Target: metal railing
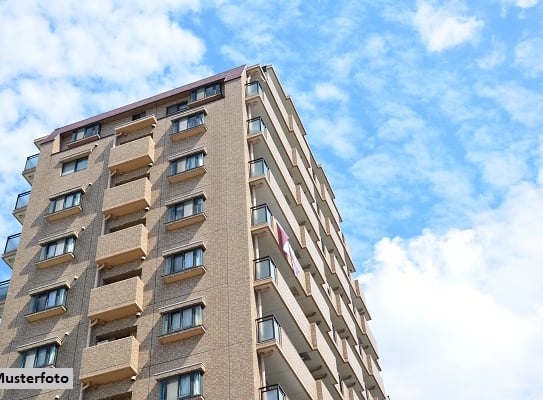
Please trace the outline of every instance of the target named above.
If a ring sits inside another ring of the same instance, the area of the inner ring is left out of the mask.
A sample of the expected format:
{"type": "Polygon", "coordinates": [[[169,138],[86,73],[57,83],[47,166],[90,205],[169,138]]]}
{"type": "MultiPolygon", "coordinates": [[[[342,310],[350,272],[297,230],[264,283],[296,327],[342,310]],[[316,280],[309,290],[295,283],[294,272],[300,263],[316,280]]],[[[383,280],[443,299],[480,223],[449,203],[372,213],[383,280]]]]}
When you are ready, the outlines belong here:
{"type": "Polygon", "coordinates": [[[266,223],[271,224],[273,219],[273,216],[267,205],[263,204],[264,205],[259,205],[251,208],[252,220],[252,225],[255,226],[266,223]]]}
{"type": "Polygon", "coordinates": [[[284,391],[279,384],[275,384],[260,388],[260,400],[285,400],[288,398],[287,397],[284,391]]]}
{"type": "Polygon", "coordinates": [[[36,168],[37,166],[38,161],[39,153],[27,157],[27,159],[25,165],[24,171],[30,170],[36,168]]]}
{"type": "Polygon", "coordinates": [[[253,160],[249,162],[249,167],[250,177],[264,176],[268,176],[269,170],[269,168],[266,162],[263,158],[258,158],[260,159],[253,160]]]}
{"type": "Polygon", "coordinates": [[[266,257],[260,258],[254,261],[255,275],[255,280],[260,280],[270,278],[272,278],[274,281],[276,277],[276,267],[272,260],[270,256],[266,257]]]}
{"type": "Polygon", "coordinates": [[[273,315],[260,318],[256,320],[257,326],[257,342],[260,343],[274,340],[280,343],[281,341],[281,330],[280,326],[278,322],[273,315]]]}
{"type": "Polygon", "coordinates": [[[17,210],[27,206],[28,204],[29,199],[31,191],[29,191],[22,193],[18,194],[18,195],[15,207],[14,209],[17,210]]]}
{"type": "Polygon", "coordinates": [[[4,253],[8,253],[13,251],[17,251],[21,234],[22,233],[18,233],[8,236],[8,237],[6,241],[5,250],[4,248],[4,253]]]}
{"type": "Polygon", "coordinates": [[[10,280],[0,281],[0,302],[4,302],[6,299],[6,298],[10,283],[10,280]]]}
{"type": "Polygon", "coordinates": [[[260,95],[262,92],[262,88],[259,81],[252,81],[254,82],[247,83],[246,90],[246,94],[247,96],[260,95]]]}

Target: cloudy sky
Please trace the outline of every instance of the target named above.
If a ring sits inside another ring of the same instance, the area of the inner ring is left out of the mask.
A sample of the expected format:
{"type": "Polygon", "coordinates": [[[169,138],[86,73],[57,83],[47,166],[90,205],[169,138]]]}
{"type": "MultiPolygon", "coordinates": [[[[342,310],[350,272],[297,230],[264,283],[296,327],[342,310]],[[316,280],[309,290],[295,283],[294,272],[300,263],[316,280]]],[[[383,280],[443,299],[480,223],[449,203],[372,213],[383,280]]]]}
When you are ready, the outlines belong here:
{"type": "MultiPolygon", "coordinates": [[[[30,189],[20,174],[27,156],[38,152],[31,141],[55,128],[242,64],[273,64],[302,116],[311,146],[330,177],[344,221],[343,227],[361,273],[379,346],[385,384],[392,400],[478,400],[512,398],[543,400],[543,247],[541,243],[543,218],[543,5],[536,0],[431,1],[366,0],[354,1],[133,0],[129,3],[116,0],[70,1],[0,0],[0,152],[0,240],[21,229],[11,214],[17,194],[30,189]]],[[[0,280],[9,278],[10,270],[4,265],[0,266],[0,280]]]]}

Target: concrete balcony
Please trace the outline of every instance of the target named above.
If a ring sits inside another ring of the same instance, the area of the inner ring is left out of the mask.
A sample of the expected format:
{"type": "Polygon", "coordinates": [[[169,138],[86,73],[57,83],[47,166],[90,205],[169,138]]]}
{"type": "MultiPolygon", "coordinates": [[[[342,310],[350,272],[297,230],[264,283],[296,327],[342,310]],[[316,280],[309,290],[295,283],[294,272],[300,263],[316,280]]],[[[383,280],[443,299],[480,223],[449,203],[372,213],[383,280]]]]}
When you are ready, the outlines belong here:
{"type": "Polygon", "coordinates": [[[119,125],[114,128],[116,134],[119,135],[132,133],[145,128],[149,128],[153,129],[156,127],[157,121],[156,117],[152,115],[144,117],[119,125]]]}
{"type": "Polygon", "coordinates": [[[364,317],[360,315],[359,324],[361,326],[363,335],[361,339],[363,347],[366,349],[366,352],[372,355],[376,358],[378,357],[378,350],[376,340],[367,322],[364,317]]]}
{"type": "Polygon", "coordinates": [[[364,293],[362,289],[358,280],[349,277],[350,284],[354,293],[354,294],[351,298],[355,306],[361,314],[365,315],[367,320],[371,320],[371,316],[368,309],[364,293]]]}
{"type": "Polygon", "coordinates": [[[17,251],[19,244],[21,233],[8,236],[2,257],[2,258],[10,268],[13,268],[13,264],[14,264],[17,251]]]}
{"type": "Polygon", "coordinates": [[[358,357],[347,339],[340,339],[340,347],[342,351],[343,364],[340,368],[340,374],[345,377],[349,376],[349,379],[345,379],[345,383],[350,387],[354,387],[359,392],[365,390],[364,375],[363,371],[368,374],[367,366],[361,364],[361,358],[359,354],[358,357]]]}
{"type": "Polygon", "coordinates": [[[318,375],[326,374],[326,382],[332,384],[336,383],[338,374],[334,355],[316,323],[310,323],[298,302],[301,296],[295,296],[280,272],[269,258],[262,260],[257,260],[255,267],[257,270],[255,274],[259,279],[254,282],[255,291],[260,292],[261,305],[263,314],[273,314],[281,323],[282,332],[287,333],[299,352],[307,354],[305,364],[309,370],[319,371],[318,375]],[[263,271],[269,272],[268,277],[263,271]],[[269,269],[263,265],[271,266],[269,269]]]}
{"type": "Polygon", "coordinates": [[[18,195],[15,207],[13,211],[12,210],[12,215],[22,224],[24,223],[24,219],[26,214],[26,211],[31,192],[32,191],[28,191],[18,195]]]}
{"type": "Polygon", "coordinates": [[[143,283],[139,276],[91,289],[88,317],[93,320],[98,320],[102,322],[112,321],[134,315],[143,310],[143,283]]]}
{"type": "Polygon", "coordinates": [[[39,156],[39,153],[28,157],[27,158],[24,169],[22,173],[23,176],[31,186],[33,181],[37,165],[39,156]]]}
{"type": "Polygon", "coordinates": [[[335,310],[338,318],[335,321],[335,325],[338,330],[342,329],[346,329],[348,334],[352,338],[350,343],[354,344],[358,336],[357,325],[350,311],[343,301],[341,294],[337,293],[332,293],[332,300],[335,300],[335,310]]]}
{"type": "Polygon", "coordinates": [[[349,278],[345,271],[344,267],[341,266],[333,253],[328,253],[328,264],[330,274],[328,276],[328,282],[331,287],[337,288],[341,288],[341,293],[348,298],[350,303],[351,297],[351,293],[349,281],[349,278]]]}
{"type": "Polygon", "coordinates": [[[105,264],[109,266],[114,266],[137,260],[147,255],[148,247],[148,230],[144,225],[140,224],[98,237],[97,245],[96,264],[105,264]]]}
{"type": "Polygon", "coordinates": [[[129,172],[149,165],[154,162],[154,155],[155,141],[149,136],[148,136],[117,146],[111,149],[108,166],[110,170],[119,173],[129,172]]]}
{"type": "Polygon", "coordinates": [[[256,348],[257,352],[263,359],[265,364],[266,378],[266,382],[281,382],[283,388],[290,398],[300,400],[310,400],[318,398],[317,391],[317,386],[315,380],[299,355],[298,351],[285,332],[282,332],[281,328],[275,318],[271,316],[257,320],[257,343],[256,348]]]}
{"type": "Polygon", "coordinates": [[[304,272],[304,290],[307,297],[301,301],[302,306],[310,316],[309,320],[313,322],[324,322],[326,326],[325,330],[329,332],[332,328],[332,321],[329,303],[324,296],[317,283],[310,272],[304,272]]]}
{"type": "Polygon", "coordinates": [[[367,358],[367,362],[369,369],[369,374],[366,378],[366,386],[375,399],[383,400],[386,398],[386,394],[383,381],[380,372],[380,368],[372,356],[368,355],[367,358]]]}
{"type": "Polygon", "coordinates": [[[326,277],[322,250],[319,250],[307,229],[308,228],[304,225],[299,226],[300,234],[300,243],[302,250],[303,254],[307,255],[312,264],[315,268],[318,273],[318,278],[319,282],[326,282],[326,277]]]}
{"type": "Polygon", "coordinates": [[[82,355],[81,368],[79,378],[83,384],[100,385],[118,381],[130,378],[138,373],[139,343],[137,339],[132,336],[124,338],[90,347],[84,349],[82,355]]]}
{"type": "Polygon", "coordinates": [[[151,205],[151,183],[147,177],[133,181],[114,187],[110,188],[105,191],[102,210],[106,216],[107,215],[117,217],[143,210],[151,205]]]}

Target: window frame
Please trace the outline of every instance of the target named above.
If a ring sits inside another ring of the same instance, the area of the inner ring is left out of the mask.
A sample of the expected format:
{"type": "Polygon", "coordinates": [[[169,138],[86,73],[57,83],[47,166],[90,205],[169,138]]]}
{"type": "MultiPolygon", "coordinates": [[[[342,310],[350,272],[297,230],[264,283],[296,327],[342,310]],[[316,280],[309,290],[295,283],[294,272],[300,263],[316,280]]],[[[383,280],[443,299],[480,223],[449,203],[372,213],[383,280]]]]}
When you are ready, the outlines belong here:
{"type": "Polygon", "coordinates": [[[172,121],[172,135],[192,129],[196,128],[205,124],[206,115],[205,111],[199,111],[192,114],[181,117],[172,121]]]}
{"type": "Polygon", "coordinates": [[[40,250],[39,261],[44,261],[59,257],[66,254],[73,253],[75,248],[75,243],[77,238],[73,235],[69,235],[49,242],[43,243],[40,250]],[[57,247],[62,240],[64,242],[62,252],[57,254],[57,247]],[[55,245],[53,250],[55,252],[51,255],[49,255],[53,245],[55,245]]]}
{"type": "Polygon", "coordinates": [[[201,370],[195,370],[186,373],[166,378],[160,381],[160,400],[179,400],[190,399],[197,396],[203,396],[203,378],[204,372],[201,370]],[[189,378],[189,392],[181,393],[182,386],[181,385],[182,380],[189,378]],[[176,385],[176,389],[169,393],[168,394],[168,385],[176,385]],[[170,397],[167,395],[170,394],[170,397]]]}
{"type": "Polygon", "coordinates": [[[102,124],[98,123],[96,124],[90,125],[76,129],[76,130],[72,131],[71,136],[71,143],[88,138],[89,137],[95,136],[100,134],[101,130],[101,125],[102,124]]]}
{"type": "Polygon", "coordinates": [[[170,161],[169,172],[170,176],[174,176],[181,173],[193,170],[200,167],[204,166],[204,159],[206,154],[204,150],[199,151],[170,161]],[[195,160],[193,166],[187,168],[188,161],[193,159],[195,160]],[[184,163],[183,169],[180,169],[180,164],[184,163]]]}
{"type": "Polygon", "coordinates": [[[31,299],[30,313],[36,313],[48,310],[53,308],[62,306],[66,306],[68,288],[64,285],[52,289],[41,292],[31,295],[32,301],[31,299]],[[52,294],[54,295],[54,304],[48,305],[52,294]],[[44,302],[43,307],[42,307],[40,302],[42,298],[44,302]]]}
{"type": "Polygon", "coordinates": [[[222,82],[217,82],[199,87],[191,91],[190,98],[190,102],[196,102],[212,96],[221,95],[223,94],[222,82]]]}
{"type": "Polygon", "coordinates": [[[187,110],[189,108],[188,105],[188,101],[185,100],[180,102],[166,107],[165,114],[167,116],[183,111],[187,110]]]}
{"type": "Polygon", "coordinates": [[[67,161],[62,163],[61,174],[61,176],[65,176],[68,175],[84,170],[88,168],[88,156],[86,156],[73,160],[67,161]],[[67,167],[73,165],[73,170],[72,168],[68,169],[67,167]]]}
{"type": "Polygon", "coordinates": [[[82,190],[75,190],[75,191],[58,196],[50,198],[50,202],[48,210],[48,215],[60,212],[75,207],[81,206],[82,197],[84,193],[82,190]],[[70,197],[74,197],[71,201],[71,205],[67,206],[66,207],[67,201],[70,197]],[[57,209],[57,205],[62,200],[62,207],[57,209]]]}
{"type": "Polygon", "coordinates": [[[202,196],[198,196],[190,198],[167,207],[168,209],[167,223],[178,221],[203,213],[204,209],[205,197],[201,195],[202,196]],[[185,215],[184,211],[186,206],[192,201],[192,209],[190,214],[185,215]]]}
{"type": "Polygon", "coordinates": [[[203,315],[204,303],[198,303],[193,305],[173,310],[162,314],[162,335],[168,335],[188,330],[197,327],[203,326],[203,315]],[[190,321],[187,326],[185,324],[188,317],[190,317],[190,321]],[[178,323],[178,327],[175,327],[178,323]]]}
{"type": "Polygon", "coordinates": [[[33,348],[20,353],[19,368],[43,368],[53,366],[56,364],[56,360],[58,355],[58,351],[59,347],[57,343],[50,343],[45,345],[33,348]],[[26,366],[28,355],[33,355],[33,359],[32,366],[26,366]],[[44,363],[36,364],[39,359],[40,352],[45,352],[44,356],[44,363]]]}
{"type": "Polygon", "coordinates": [[[165,274],[166,276],[187,271],[204,265],[204,250],[203,246],[198,246],[185,250],[166,256],[165,269],[165,274]],[[191,253],[192,263],[187,267],[187,261],[186,257],[191,253]],[[175,268],[177,260],[180,260],[181,265],[180,269],[175,268]]]}

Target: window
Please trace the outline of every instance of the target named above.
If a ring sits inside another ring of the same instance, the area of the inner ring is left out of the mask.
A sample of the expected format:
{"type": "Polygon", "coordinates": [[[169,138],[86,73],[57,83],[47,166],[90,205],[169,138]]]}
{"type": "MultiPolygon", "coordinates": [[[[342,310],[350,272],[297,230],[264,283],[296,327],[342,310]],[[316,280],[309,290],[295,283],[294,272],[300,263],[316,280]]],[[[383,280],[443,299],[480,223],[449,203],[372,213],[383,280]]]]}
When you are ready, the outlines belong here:
{"type": "Polygon", "coordinates": [[[187,101],[185,101],[166,107],[166,115],[169,115],[178,112],[188,109],[188,105],[187,101]]]}
{"type": "Polygon", "coordinates": [[[189,373],[169,378],[160,382],[160,400],[168,400],[189,399],[194,396],[202,395],[202,380],[203,371],[194,371],[189,373]]]}
{"type": "Polygon", "coordinates": [[[204,116],[204,111],[199,113],[195,114],[173,121],[172,128],[172,132],[173,134],[189,129],[199,126],[204,124],[205,119],[204,116]]]}
{"type": "Polygon", "coordinates": [[[49,214],[50,214],[66,209],[80,205],[81,201],[81,191],[77,191],[72,193],[71,193],[57,197],[51,199],[49,207],[49,214]]]}
{"type": "Polygon", "coordinates": [[[203,166],[204,156],[204,152],[200,152],[198,153],[186,156],[173,161],[170,164],[170,175],[175,175],[179,173],[197,168],[203,166]]]}
{"type": "Polygon", "coordinates": [[[70,236],[68,237],[62,238],[55,241],[44,244],[41,249],[40,256],[39,260],[42,261],[48,259],[68,253],[73,252],[75,243],[75,236],[70,236]]]}
{"type": "Polygon", "coordinates": [[[198,197],[191,199],[187,200],[169,207],[168,212],[168,222],[174,221],[189,217],[193,215],[198,214],[203,212],[204,198],[202,197],[198,197]]]}
{"type": "Polygon", "coordinates": [[[47,309],[63,305],[65,305],[66,297],[66,287],[63,286],[52,290],[36,294],[32,296],[31,309],[32,313],[43,311],[47,309]]]}
{"type": "Polygon", "coordinates": [[[133,114],[132,117],[132,121],[134,121],[142,118],[146,116],[146,112],[144,111],[141,112],[136,114],[133,114]]]}
{"type": "Polygon", "coordinates": [[[72,132],[71,141],[73,142],[89,137],[97,135],[100,133],[100,124],[96,124],[91,126],[80,128],[72,132]]]}
{"type": "Polygon", "coordinates": [[[203,248],[199,247],[171,255],[166,258],[166,274],[172,274],[193,268],[199,266],[203,266],[203,248]]]}
{"type": "Polygon", "coordinates": [[[193,306],[170,312],[162,316],[162,333],[167,334],[196,327],[202,325],[202,314],[203,307],[201,303],[193,306]]]}
{"type": "Polygon", "coordinates": [[[57,344],[53,343],[47,345],[31,349],[21,353],[20,360],[19,368],[42,368],[55,365],[56,359],[58,349],[57,344]]]}
{"type": "Polygon", "coordinates": [[[88,157],[84,157],[82,158],[66,162],[65,161],[62,165],[62,175],[66,175],[79,171],[86,169],[88,164],[88,157]]]}
{"type": "Polygon", "coordinates": [[[222,93],[221,88],[221,83],[216,83],[203,87],[201,87],[197,89],[192,91],[191,94],[190,101],[192,102],[206,98],[211,96],[218,95],[222,93]]]}

